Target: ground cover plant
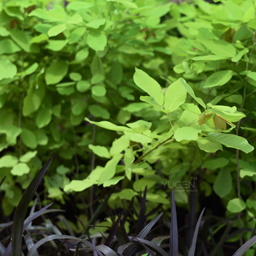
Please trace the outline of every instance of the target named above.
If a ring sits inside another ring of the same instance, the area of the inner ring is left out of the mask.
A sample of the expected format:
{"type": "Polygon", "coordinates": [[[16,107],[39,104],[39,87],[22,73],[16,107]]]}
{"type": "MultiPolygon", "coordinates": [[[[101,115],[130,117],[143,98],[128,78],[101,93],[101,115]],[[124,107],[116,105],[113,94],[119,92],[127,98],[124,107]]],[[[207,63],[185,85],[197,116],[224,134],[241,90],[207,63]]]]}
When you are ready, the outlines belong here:
{"type": "MultiPolygon", "coordinates": [[[[73,235],[65,235],[61,233],[59,229],[48,220],[48,229],[46,225],[45,233],[39,231],[38,227],[32,226],[33,220],[44,214],[57,210],[46,210],[52,205],[50,204],[35,213],[36,199],[29,215],[25,221],[26,210],[38,187],[49,167],[53,157],[51,157],[31,182],[23,194],[15,212],[13,222],[1,224],[2,229],[12,225],[12,230],[11,241],[6,249],[0,241],[0,254],[4,256],[14,255],[12,256],[23,255],[22,237],[25,232],[24,237],[28,252],[26,256],[39,255],[38,248],[47,243],[51,242],[51,249],[55,251],[54,256],[59,254],[64,255],[69,251],[74,251],[76,255],[80,255],[80,251],[84,255],[88,255],[92,250],[94,255],[104,256],[105,255],[134,255],[137,251],[140,255],[145,252],[144,256],[151,255],[175,256],[179,254],[177,220],[177,216],[173,190],[171,193],[171,212],[170,235],[154,237],[151,241],[146,240],[153,227],[164,213],[161,213],[143,228],[143,221],[145,218],[145,209],[147,188],[145,189],[143,199],[141,197],[141,207],[136,230],[140,233],[135,236],[128,236],[122,222],[123,213],[114,221],[109,233],[103,244],[95,245],[94,238],[88,234],[86,237],[80,238],[73,235]],[[164,240],[169,239],[169,244],[163,247],[168,247],[169,254],[160,246],[164,240]],[[33,234],[37,233],[45,237],[37,241],[33,234]],[[52,240],[58,240],[61,242],[58,246],[52,240]],[[67,250],[60,251],[63,246],[67,250]],[[117,248],[117,253],[112,249],[117,248]],[[118,245],[113,246],[118,241],[118,245]],[[55,234],[46,234],[52,232],[55,234]]],[[[199,229],[204,210],[204,208],[198,220],[194,231],[190,248],[186,254],[190,256],[195,255],[197,239],[199,229]]],[[[256,236],[254,236],[237,250],[233,256],[239,256],[244,254],[256,241],[256,236]]],[[[207,255],[206,250],[202,242],[203,254],[207,255]]],[[[212,256],[216,251],[216,247],[211,254],[212,256]]],[[[2,179],[1,184],[5,181],[2,179]]],[[[221,240],[217,245],[221,244],[221,240]]]]}
{"type": "MultiPolygon", "coordinates": [[[[241,245],[250,238],[255,227],[255,161],[253,157],[255,125],[255,43],[255,1],[225,0],[211,4],[198,0],[177,4],[166,1],[138,1],[72,1],[68,2],[30,1],[5,1],[1,2],[0,27],[0,113],[1,117],[0,132],[0,178],[7,177],[3,185],[2,216],[10,215],[21,198],[22,190],[26,188],[43,162],[49,157],[49,152],[56,155],[52,164],[54,168],[44,178],[45,183],[39,190],[38,194],[44,206],[54,199],[60,209],[73,202],[78,212],[85,206],[89,208],[89,213],[80,215],[90,224],[97,220],[105,207],[120,208],[132,201],[136,209],[140,205],[136,197],[147,185],[147,213],[157,208],[161,202],[163,210],[168,212],[170,206],[168,196],[173,186],[177,205],[189,210],[191,223],[195,225],[195,214],[204,199],[217,197],[223,209],[222,215],[234,219],[233,225],[239,232],[228,241],[238,241],[241,245]],[[99,198],[105,204],[98,205],[99,198]]],[[[213,234],[230,226],[226,222],[213,230],[213,234]]],[[[193,232],[188,228],[188,243],[192,241],[193,232]]],[[[253,254],[253,250],[247,252],[253,254]]]]}

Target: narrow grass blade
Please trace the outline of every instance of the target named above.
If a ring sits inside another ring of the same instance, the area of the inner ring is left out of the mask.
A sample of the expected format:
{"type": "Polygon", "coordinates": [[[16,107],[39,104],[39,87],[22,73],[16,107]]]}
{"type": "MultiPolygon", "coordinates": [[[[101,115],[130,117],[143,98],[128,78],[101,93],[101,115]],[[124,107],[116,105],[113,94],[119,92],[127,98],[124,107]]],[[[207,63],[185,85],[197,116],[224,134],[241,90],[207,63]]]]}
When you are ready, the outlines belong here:
{"type": "Polygon", "coordinates": [[[256,236],[254,236],[250,239],[239,248],[233,255],[234,256],[240,256],[244,255],[244,254],[252,245],[256,243],[256,236]]]}
{"type": "Polygon", "coordinates": [[[97,248],[97,249],[103,253],[104,253],[105,256],[118,256],[115,251],[114,251],[109,247],[105,245],[99,245],[95,247],[97,248]]]}
{"type": "Polygon", "coordinates": [[[203,256],[208,256],[206,249],[202,240],[201,241],[202,248],[203,254],[203,256]]]}
{"type": "Polygon", "coordinates": [[[174,197],[174,193],[172,188],[171,195],[171,221],[170,238],[170,256],[177,256],[178,254],[178,229],[177,220],[176,207],[174,197]]]}
{"type": "Polygon", "coordinates": [[[16,209],[14,216],[12,235],[12,245],[11,256],[17,256],[21,255],[22,249],[21,251],[22,238],[23,224],[29,204],[33,197],[35,192],[43,178],[52,160],[52,156],[38,173],[29,185],[25,191],[16,209]]]}
{"type": "Polygon", "coordinates": [[[145,226],[145,228],[143,228],[143,230],[139,233],[137,237],[139,238],[143,238],[142,239],[146,237],[146,236],[150,231],[152,228],[160,218],[161,217],[163,213],[160,213],[160,214],[145,226]]]}
{"type": "Polygon", "coordinates": [[[108,237],[107,238],[104,244],[106,246],[110,246],[111,242],[112,243],[115,236],[120,222],[123,214],[123,211],[118,218],[118,219],[114,224],[110,232],[108,237]]]}
{"type": "MultiPolygon", "coordinates": [[[[150,241],[143,239],[141,239],[136,237],[132,240],[137,241],[141,244],[146,245],[152,248],[153,249],[159,254],[163,256],[168,256],[168,252],[167,254],[161,247],[150,241]]],[[[178,256],[178,255],[179,254],[175,255],[178,256]]]]}
{"type": "Polygon", "coordinates": [[[0,254],[3,255],[5,253],[6,249],[2,244],[0,241],[0,254]]]}
{"type": "MultiPolygon", "coordinates": [[[[138,238],[144,239],[146,236],[150,231],[157,221],[159,220],[163,213],[160,213],[160,214],[144,227],[142,231],[137,235],[137,239],[138,238]]],[[[138,246],[139,245],[135,244],[131,246],[130,246],[125,253],[125,256],[129,256],[134,254],[133,253],[137,250],[138,246]]]]}
{"type": "Polygon", "coordinates": [[[146,210],[146,199],[147,189],[147,185],[145,188],[144,194],[142,199],[141,194],[140,192],[140,211],[138,221],[138,225],[137,225],[135,233],[137,234],[143,229],[144,225],[146,222],[146,218],[145,214],[146,210]]]}
{"type": "MultiPolygon", "coordinates": [[[[34,246],[34,243],[31,237],[27,234],[27,236],[26,234],[24,238],[28,251],[34,246]]],[[[35,251],[32,256],[39,256],[39,255],[37,251],[35,251]]]]}
{"type": "Polygon", "coordinates": [[[210,254],[210,256],[215,256],[219,250],[227,240],[227,238],[228,234],[231,229],[233,225],[233,222],[229,221],[227,224],[227,226],[221,237],[219,241],[214,248],[210,254]]]}
{"type": "Polygon", "coordinates": [[[201,221],[205,208],[204,208],[201,213],[197,222],[197,224],[194,232],[193,237],[192,243],[188,253],[188,256],[194,256],[195,254],[196,245],[198,233],[201,221]]]}

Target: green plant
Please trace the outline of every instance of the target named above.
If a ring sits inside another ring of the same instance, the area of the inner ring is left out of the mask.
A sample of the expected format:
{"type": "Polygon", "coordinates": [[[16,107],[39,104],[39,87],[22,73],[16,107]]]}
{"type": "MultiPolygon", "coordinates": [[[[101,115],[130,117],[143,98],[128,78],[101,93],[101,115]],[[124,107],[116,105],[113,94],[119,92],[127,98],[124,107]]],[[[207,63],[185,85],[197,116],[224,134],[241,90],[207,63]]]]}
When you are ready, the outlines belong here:
{"type": "MultiPolygon", "coordinates": [[[[174,189],[177,204],[187,208],[192,195],[186,192],[187,184],[195,182],[201,197],[207,197],[215,193],[220,197],[225,208],[227,217],[237,216],[234,227],[254,229],[255,223],[255,194],[253,190],[255,178],[255,160],[251,152],[255,143],[255,71],[255,2],[248,0],[224,0],[215,5],[199,0],[178,5],[160,0],[150,1],[98,1],[75,1],[65,6],[59,1],[50,6],[49,1],[2,1],[0,8],[0,66],[3,71],[0,76],[0,113],[1,117],[0,132],[0,179],[6,175],[6,181],[0,189],[5,192],[2,207],[6,216],[11,213],[21,197],[21,190],[27,187],[49,152],[56,153],[57,157],[53,164],[57,172],[50,172],[45,176],[44,205],[48,203],[47,197],[56,199],[63,203],[72,197],[78,207],[82,201],[74,192],[82,192],[88,200],[92,216],[95,209],[94,199],[104,194],[110,196],[109,205],[113,208],[121,206],[125,200],[129,201],[148,185],[147,208],[149,212],[161,203],[166,211],[170,208],[167,196],[173,184],[184,184],[174,189]],[[94,185],[103,185],[104,189],[99,189],[94,185]],[[137,67],[133,81],[134,67],[137,67]],[[21,189],[14,183],[22,184],[21,189]],[[245,215],[240,214],[246,210],[245,215]]],[[[248,232],[233,239],[248,240],[252,233],[248,232]]],[[[196,203],[188,206],[191,212],[196,210],[196,203]]],[[[98,208],[94,216],[98,217],[102,209],[98,208]]],[[[135,208],[140,206],[134,199],[135,208]]]]}
{"type": "MultiPolygon", "coordinates": [[[[166,43],[161,41],[167,34],[167,28],[160,19],[171,9],[172,3],[163,5],[164,1],[155,1],[156,8],[150,4],[144,3],[105,1],[72,2],[65,7],[60,1],[56,1],[52,4],[48,1],[1,1],[0,10],[0,23],[1,27],[0,38],[0,66],[2,71],[0,78],[0,113],[2,121],[0,125],[0,178],[6,176],[6,182],[1,190],[6,192],[1,204],[5,214],[9,215],[17,205],[21,196],[21,189],[14,184],[19,182],[24,190],[40,167],[49,151],[57,156],[53,164],[57,171],[48,173],[45,177],[44,205],[48,203],[50,199],[56,199],[63,203],[71,197],[62,190],[74,179],[85,179],[94,168],[97,159],[97,165],[104,165],[106,159],[93,155],[89,148],[95,148],[94,144],[108,147],[116,137],[115,133],[106,131],[89,125],[84,120],[85,115],[96,121],[103,118],[123,125],[129,120],[134,118],[131,112],[124,109],[128,104],[137,101],[139,90],[132,82],[131,75],[135,65],[143,65],[150,69],[156,75],[162,75],[168,68],[169,64],[163,60],[169,59],[171,52],[165,49],[166,43]],[[159,61],[153,63],[151,59],[154,55],[159,61]],[[159,69],[160,64],[165,70],[159,69]],[[136,11],[142,12],[139,16],[136,11]],[[154,19],[150,18],[153,13],[154,19]]],[[[78,186],[77,192],[87,188],[78,186]]]]}
{"type": "Polygon", "coordinates": [[[38,173],[29,185],[25,191],[15,211],[13,223],[8,224],[8,225],[12,224],[12,240],[9,244],[6,250],[3,245],[0,243],[1,254],[7,256],[11,255],[14,256],[21,255],[22,234],[33,220],[39,216],[46,213],[46,210],[51,204],[43,208],[37,212],[32,212],[30,216],[25,220],[27,209],[35,193],[37,188],[42,180],[46,172],[47,171],[52,160],[52,156],[38,173]]]}

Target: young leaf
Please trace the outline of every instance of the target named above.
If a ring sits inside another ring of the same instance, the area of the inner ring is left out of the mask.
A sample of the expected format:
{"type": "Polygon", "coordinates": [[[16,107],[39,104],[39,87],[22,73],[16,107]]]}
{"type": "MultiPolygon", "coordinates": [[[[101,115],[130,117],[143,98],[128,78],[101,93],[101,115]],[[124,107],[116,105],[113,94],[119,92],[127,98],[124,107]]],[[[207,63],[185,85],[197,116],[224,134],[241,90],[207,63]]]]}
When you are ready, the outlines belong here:
{"type": "Polygon", "coordinates": [[[220,196],[222,198],[229,194],[232,188],[232,177],[229,171],[225,169],[222,169],[218,174],[216,179],[215,179],[213,188],[216,194],[220,196]]]}
{"type": "Polygon", "coordinates": [[[67,26],[66,28],[66,24],[60,24],[58,25],[57,25],[51,28],[48,32],[48,36],[51,37],[56,36],[61,33],[65,30],[66,30],[67,26]]]}
{"type": "Polygon", "coordinates": [[[185,88],[183,86],[180,77],[180,79],[171,84],[167,89],[165,93],[165,99],[164,106],[166,111],[171,112],[175,110],[186,101],[187,92],[185,88]]]}
{"type": "Polygon", "coordinates": [[[105,166],[103,171],[99,179],[98,183],[99,185],[104,183],[106,181],[110,179],[114,176],[116,171],[116,167],[121,158],[122,158],[123,154],[117,154],[110,160],[109,160],[105,166]]]}
{"type": "Polygon", "coordinates": [[[231,79],[233,75],[233,71],[231,70],[227,70],[223,71],[219,71],[214,73],[207,78],[204,84],[204,88],[210,88],[218,86],[221,86],[225,84],[231,79]]]}
{"type": "Polygon", "coordinates": [[[233,213],[237,213],[243,211],[246,207],[246,205],[242,199],[238,198],[235,198],[229,201],[227,206],[227,210],[233,213]]]}
{"type": "Polygon", "coordinates": [[[100,127],[110,130],[117,131],[126,131],[131,130],[127,127],[123,126],[118,126],[110,122],[106,121],[96,122],[92,121],[87,118],[85,118],[85,120],[100,127]]]}
{"type": "Polygon", "coordinates": [[[254,150],[254,147],[250,145],[246,139],[242,137],[236,135],[230,134],[225,134],[213,132],[209,132],[211,133],[208,133],[208,136],[218,142],[226,146],[226,147],[238,149],[248,154],[249,153],[254,150]]]}
{"type": "Polygon", "coordinates": [[[201,98],[196,97],[194,92],[193,90],[187,82],[182,78],[181,77],[180,81],[185,88],[186,90],[194,100],[195,100],[204,108],[206,108],[206,106],[202,100],[201,98]]]}
{"type": "Polygon", "coordinates": [[[135,156],[134,158],[134,153],[132,149],[133,148],[129,148],[125,150],[124,162],[125,164],[125,173],[128,179],[131,180],[132,166],[133,161],[134,163],[135,156]]]}
{"type": "Polygon", "coordinates": [[[157,81],[156,81],[148,75],[148,74],[141,70],[136,68],[135,71],[135,73],[133,77],[135,84],[147,93],[156,100],[156,101],[161,107],[163,104],[164,98],[161,87],[157,81]]]}
{"type": "Polygon", "coordinates": [[[198,132],[199,132],[198,130],[192,127],[181,127],[183,128],[179,128],[175,131],[174,136],[174,138],[179,142],[183,140],[197,140],[198,136],[198,132]]]}

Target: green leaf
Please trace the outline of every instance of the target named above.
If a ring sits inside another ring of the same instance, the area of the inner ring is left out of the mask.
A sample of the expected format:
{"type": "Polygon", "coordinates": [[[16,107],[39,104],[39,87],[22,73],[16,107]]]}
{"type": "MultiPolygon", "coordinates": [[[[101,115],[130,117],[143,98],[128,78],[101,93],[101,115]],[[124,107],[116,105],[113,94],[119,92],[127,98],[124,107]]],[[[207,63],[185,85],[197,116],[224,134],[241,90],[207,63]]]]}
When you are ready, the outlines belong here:
{"type": "Polygon", "coordinates": [[[124,135],[119,138],[114,140],[114,143],[113,141],[112,146],[110,150],[110,154],[114,155],[122,152],[122,151],[130,146],[130,142],[129,137],[130,136],[124,135]]]}
{"type": "Polygon", "coordinates": [[[37,70],[38,66],[39,66],[37,62],[34,63],[20,74],[22,74],[22,77],[24,77],[33,73],[37,70]]]}
{"type": "MultiPolygon", "coordinates": [[[[170,203],[169,199],[167,199],[164,197],[158,194],[152,193],[147,193],[146,199],[151,202],[166,204],[170,204],[170,203]]],[[[177,202],[177,198],[175,195],[175,199],[177,202]]]]}
{"type": "Polygon", "coordinates": [[[52,64],[46,69],[45,78],[47,86],[48,85],[52,84],[56,84],[58,83],[64,78],[68,71],[68,66],[65,61],[60,61],[52,64]]]}
{"type": "Polygon", "coordinates": [[[42,42],[47,41],[49,39],[47,35],[45,34],[41,34],[39,35],[34,37],[30,40],[30,44],[37,43],[38,44],[42,42]]]}
{"type": "Polygon", "coordinates": [[[82,78],[81,74],[77,72],[71,72],[69,75],[70,79],[74,81],[80,81],[82,78]]]}
{"type": "Polygon", "coordinates": [[[79,81],[76,85],[77,90],[80,92],[84,92],[88,91],[91,85],[88,81],[87,81],[81,80],[83,81],[79,81]]]}
{"type": "Polygon", "coordinates": [[[68,40],[49,40],[47,45],[44,47],[47,49],[58,52],[59,51],[60,51],[65,47],[68,42],[68,40]]]}
{"type": "Polygon", "coordinates": [[[163,105],[164,97],[163,95],[161,86],[159,85],[157,81],[156,81],[143,71],[139,69],[135,68],[135,73],[133,77],[135,84],[147,93],[153,98],[155,99],[157,103],[161,106],[163,105]]]}
{"type": "Polygon", "coordinates": [[[16,75],[17,71],[17,69],[15,65],[8,59],[0,59],[0,71],[1,69],[0,76],[0,80],[5,79],[12,78],[16,75]]]}
{"type": "Polygon", "coordinates": [[[222,157],[210,160],[207,160],[207,161],[203,163],[202,168],[207,168],[213,170],[224,167],[225,166],[229,163],[229,160],[225,158],[220,158],[222,157]]]}
{"type": "Polygon", "coordinates": [[[132,148],[127,148],[125,151],[124,160],[125,167],[125,171],[126,177],[129,179],[127,180],[131,180],[132,168],[132,163],[134,162],[135,158],[132,148]]]}
{"type": "Polygon", "coordinates": [[[226,147],[238,149],[248,154],[254,150],[254,147],[250,145],[246,139],[242,137],[231,134],[225,134],[213,132],[209,132],[211,133],[208,133],[208,136],[218,142],[226,146],[226,147]]]}
{"type": "Polygon", "coordinates": [[[164,111],[161,107],[156,101],[155,98],[148,96],[140,96],[140,100],[146,102],[152,106],[157,110],[159,111],[163,111],[164,113],[164,111]]]}
{"type": "Polygon", "coordinates": [[[31,83],[30,88],[29,86],[28,92],[25,98],[24,97],[22,112],[24,116],[28,116],[34,112],[38,110],[44,98],[45,94],[45,85],[43,81],[43,75],[39,76],[37,82],[37,86],[31,83]]]}
{"type": "Polygon", "coordinates": [[[119,176],[115,177],[103,183],[103,187],[109,187],[113,185],[116,185],[119,181],[124,179],[124,176],[119,176]]]}
{"type": "Polygon", "coordinates": [[[242,49],[244,50],[239,51],[239,52],[236,56],[231,59],[233,62],[238,62],[243,56],[244,55],[250,51],[246,48],[242,49]]]}
{"type": "Polygon", "coordinates": [[[66,192],[73,191],[78,192],[83,191],[88,188],[92,187],[93,185],[97,184],[97,181],[90,179],[85,179],[83,180],[72,180],[69,184],[64,187],[64,191],[66,192]]]}
{"type": "Polygon", "coordinates": [[[127,127],[123,126],[118,126],[110,122],[106,121],[96,122],[92,121],[87,118],[85,118],[85,120],[92,124],[94,124],[98,126],[109,130],[118,131],[126,131],[131,130],[127,127]]]}
{"type": "Polygon", "coordinates": [[[224,60],[229,58],[227,57],[222,56],[210,55],[204,55],[206,56],[201,56],[193,57],[190,59],[197,61],[211,61],[224,60]]]}
{"type": "Polygon", "coordinates": [[[26,32],[18,30],[10,30],[10,34],[12,38],[24,51],[29,52],[30,52],[30,39],[31,39],[26,32]]]}
{"type": "Polygon", "coordinates": [[[175,131],[174,136],[174,138],[179,142],[183,140],[197,140],[198,136],[198,134],[200,131],[192,127],[181,127],[183,128],[179,128],[175,131]]]}
{"type": "Polygon", "coordinates": [[[253,177],[255,174],[256,176],[256,172],[255,169],[251,168],[244,168],[240,170],[240,177],[243,178],[246,176],[253,177]]]}
{"type": "Polygon", "coordinates": [[[77,13],[75,14],[68,19],[67,22],[69,24],[77,24],[83,22],[83,20],[81,16],[77,13]]]}
{"type": "Polygon", "coordinates": [[[65,165],[62,165],[58,166],[56,170],[58,174],[64,175],[68,173],[69,171],[70,173],[70,169],[69,168],[64,166],[65,165]]]}
{"type": "Polygon", "coordinates": [[[131,8],[135,9],[139,7],[134,3],[130,1],[124,0],[107,0],[107,2],[115,2],[119,3],[123,5],[127,8],[131,8]]]}
{"type": "Polygon", "coordinates": [[[170,85],[167,89],[165,93],[165,100],[164,104],[165,110],[168,110],[168,112],[171,112],[175,110],[186,101],[187,92],[183,85],[181,81],[181,78],[170,85]]]}
{"type": "Polygon", "coordinates": [[[44,107],[42,108],[38,111],[38,113],[36,119],[36,124],[38,128],[42,128],[49,124],[51,120],[52,116],[52,110],[50,108],[46,108],[44,107]]]}
{"type": "Polygon", "coordinates": [[[104,18],[100,19],[99,19],[91,21],[90,22],[86,24],[86,26],[94,29],[98,29],[98,28],[106,23],[106,19],[104,18]]]}
{"type": "Polygon", "coordinates": [[[106,91],[105,87],[100,85],[95,85],[97,86],[93,86],[91,90],[93,95],[100,97],[105,96],[106,92],[106,91]]]}
{"type": "Polygon", "coordinates": [[[88,48],[84,48],[82,49],[76,53],[75,58],[76,61],[80,62],[84,60],[88,57],[89,53],[89,52],[88,48]]]}
{"type": "Polygon", "coordinates": [[[190,164],[188,163],[181,163],[183,164],[179,164],[173,167],[168,173],[170,178],[176,177],[180,177],[185,175],[185,174],[189,169],[190,168],[190,164]]]}
{"type": "Polygon", "coordinates": [[[97,84],[103,82],[105,78],[105,76],[101,74],[97,73],[91,78],[91,84],[97,84]]]}
{"type": "Polygon", "coordinates": [[[81,99],[82,100],[76,100],[73,106],[72,105],[72,109],[71,109],[73,114],[76,115],[82,115],[80,114],[84,113],[85,110],[87,106],[87,104],[85,100],[81,99]]]}
{"type": "Polygon", "coordinates": [[[92,31],[91,30],[87,36],[87,43],[89,47],[96,51],[103,51],[107,44],[107,38],[105,34],[101,32],[92,31]]]}
{"type": "Polygon", "coordinates": [[[137,103],[131,103],[122,109],[125,111],[127,111],[131,113],[135,112],[140,111],[143,109],[148,108],[148,104],[139,102],[137,103]]]}
{"type": "Polygon", "coordinates": [[[231,44],[223,40],[202,40],[202,42],[206,48],[210,50],[213,54],[224,57],[226,57],[230,58],[235,57],[236,53],[236,51],[235,47],[231,44]]]}
{"type": "Polygon", "coordinates": [[[90,8],[94,6],[94,4],[87,2],[80,2],[76,1],[78,2],[72,2],[68,4],[67,9],[70,10],[77,11],[90,8]]]}
{"type": "Polygon", "coordinates": [[[73,44],[79,42],[84,35],[86,30],[85,27],[80,27],[76,28],[75,30],[73,30],[68,39],[69,43],[69,44],[73,44]]]}
{"type": "Polygon", "coordinates": [[[0,27],[0,36],[4,37],[9,35],[10,34],[8,30],[4,27],[0,27]]]}
{"type": "Polygon", "coordinates": [[[11,125],[10,128],[9,126],[6,132],[6,140],[9,145],[15,145],[16,143],[17,136],[19,136],[21,134],[22,130],[21,128],[11,125]]]}
{"type": "Polygon", "coordinates": [[[52,112],[54,116],[59,117],[60,117],[61,111],[61,105],[59,104],[57,105],[56,105],[52,108],[52,112]]]}
{"type": "Polygon", "coordinates": [[[109,152],[107,148],[102,146],[95,146],[91,144],[87,146],[90,147],[88,148],[94,152],[94,154],[95,154],[99,156],[100,157],[106,158],[110,158],[110,156],[109,152]]]}
{"type": "Polygon", "coordinates": [[[13,53],[17,52],[21,50],[20,47],[17,46],[12,40],[8,39],[4,39],[0,41],[0,55],[11,53],[13,53]]]}
{"type": "Polygon", "coordinates": [[[155,180],[154,180],[147,178],[142,178],[138,180],[137,180],[133,183],[133,187],[135,191],[140,192],[140,191],[144,191],[146,186],[148,190],[155,185],[157,181],[155,180]]]}
{"type": "Polygon", "coordinates": [[[37,151],[30,151],[20,157],[19,161],[22,162],[26,163],[28,162],[37,155],[37,151]]]}
{"type": "Polygon", "coordinates": [[[21,138],[22,142],[28,147],[34,149],[37,147],[37,139],[35,134],[31,131],[25,128],[22,129],[21,138]]]}
{"type": "Polygon", "coordinates": [[[243,211],[246,207],[246,205],[242,199],[238,198],[233,198],[235,199],[230,200],[227,205],[227,210],[233,213],[238,213],[243,211]]]}
{"type": "Polygon", "coordinates": [[[98,185],[100,185],[112,178],[115,174],[116,170],[116,167],[121,158],[122,158],[123,154],[116,154],[112,159],[108,161],[104,168],[100,177],[98,181],[98,185]]]}
{"type": "Polygon", "coordinates": [[[131,200],[134,196],[138,195],[136,194],[139,194],[131,189],[128,188],[124,189],[120,192],[115,194],[121,199],[126,200],[131,200]]]}
{"type": "Polygon", "coordinates": [[[48,144],[48,138],[46,134],[45,135],[44,131],[37,129],[39,130],[35,130],[35,134],[37,139],[38,145],[43,145],[43,146],[48,144]]]}
{"type": "Polygon", "coordinates": [[[110,118],[110,114],[107,109],[104,108],[99,105],[90,105],[89,108],[89,112],[95,117],[100,117],[104,119],[108,119],[110,118]]]}
{"type": "Polygon", "coordinates": [[[207,108],[206,107],[204,103],[201,98],[196,97],[194,92],[193,90],[187,82],[182,78],[181,77],[180,81],[185,88],[186,90],[194,100],[196,100],[203,108],[207,108]]]}
{"type": "Polygon", "coordinates": [[[214,182],[213,188],[216,194],[221,198],[222,198],[226,196],[231,192],[232,188],[232,177],[229,171],[225,169],[222,169],[218,174],[214,182]]]}
{"type": "Polygon", "coordinates": [[[67,27],[66,24],[61,24],[57,25],[53,27],[49,30],[47,34],[48,34],[49,38],[50,37],[56,36],[66,30],[67,27]]]}
{"type": "Polygon", "coordinates": [[[7,167],[12,167],[16,165],[18,162],[18,158],[14,156],[10,155],[6,155],[0,158],[0,168],[6,167],[9,168],[7,167]]]}
{"type": "Polygon", "coordinates": [[[204,84],[204,88],[210,88],[218,86],[221,86],[225,84],[231,79],[233,75],[233,71],[231,70],[227,70],[223,71],[219,71],[214,73],[207,78],[204,84]]]}
{"type": "Polygon", "coordinates": [[[11,173],[12,175],[21,176],[25,174],[28,174],[30,170],[30,169],[26,163],[18,163],[11,169],[11,173]]]}

